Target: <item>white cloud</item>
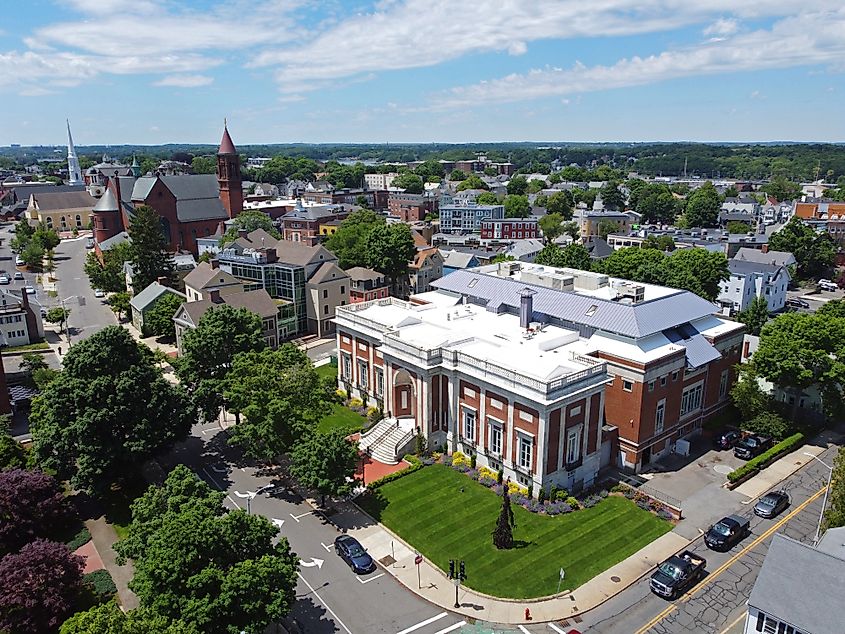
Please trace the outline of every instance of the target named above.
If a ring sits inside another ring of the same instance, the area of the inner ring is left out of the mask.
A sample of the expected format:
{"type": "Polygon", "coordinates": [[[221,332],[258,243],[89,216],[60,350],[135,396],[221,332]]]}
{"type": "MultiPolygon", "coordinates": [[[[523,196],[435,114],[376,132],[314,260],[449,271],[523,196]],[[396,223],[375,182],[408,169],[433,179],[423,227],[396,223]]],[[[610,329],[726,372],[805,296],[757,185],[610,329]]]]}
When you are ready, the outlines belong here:
{"type": "Polygon", "coordinates": [[[196,75],[169,75],[158,81],[154,82],[153,86],[166,87],[172,87],[191,88],[205,86],[210,84],[215,80],[208,76],[194,74],[196,75]]]}
{"type": "Polygon", "coordinates": [[[706,36],[724,37],[735,34],[739,28],[739,22],[735,19],[731,19],[721,18],[704,29],[703,34],[706,36]]]}
{"type": "MultiPolygon", "coordinates": [[[[794,0],[711,0],[707,3],[684,0],[603,0],[585,5],[577,0],[479,0],[469,3],[446,0],[406,0],[402,2],[381,3],[371,13],[357,14],[329,25],[309,41],[268,49],[256,55],[250,65],[278,67],[277,78],[284,90],[301,91],[301,83],[342,78],[363,73],[426,67],[471,54],[505,52],[515,55],[524,53],[531,42],[549,39],[595,38],[659,32],[715,20],[721,32],[731,29],[731,20],[790,15],[796,12],[794,0]]],[[[832,0],[805,0],[802,6],[805,10],[839,6],[832,0]]]]}
{"type": "Polygon", "coordinates": [[[517,102],[553,96],[562,97],[597,91],[650,84],[682,77],[815,65],[835,65],[845,56],[845,7],[834,11],[810,13],[778,21],[770,30],[760,30],[717,41],[712,41],[691,47],[666,51],[647,57],[634,57],[622,59],[611,65],[587,66],[579,62],[568,68],[549,67],[455,88],[433,97],[429,110],[442,110],[478,104],[517,102]]]}

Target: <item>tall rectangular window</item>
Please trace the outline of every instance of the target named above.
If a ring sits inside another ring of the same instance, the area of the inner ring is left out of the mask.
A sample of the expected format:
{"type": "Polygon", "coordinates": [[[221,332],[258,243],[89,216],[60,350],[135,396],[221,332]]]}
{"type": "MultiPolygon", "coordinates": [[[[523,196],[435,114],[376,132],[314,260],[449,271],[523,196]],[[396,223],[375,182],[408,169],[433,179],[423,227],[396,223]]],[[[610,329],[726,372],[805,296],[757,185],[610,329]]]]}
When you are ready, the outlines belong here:
{"type": "Polygon", "coordinates": [[[728,387],[729,375],[729,369],[725,369],[721,374],[720,378],[719,391],[719,398],[722,399],[726,396],[728,387]]]}
{"type": "Polygon", "coordinates": [[[519,439],[518,463],[520,467],[527,469],[531,469],[532,461],[532,452],[533,440],[527,437],[520,436],[519,439]]]}
{"type": "Polygon", "coordinates": [[[571,464],[577,462],[580,457],[581,447],[581,438],[582,428],[580,425],[577,427],[569,430],[567,434],[567,442],[566,463],[571,464]]]}
{"type": "Polygon", "coordinates": [[[375,368],[376,388],[376,392],[377,396],[383,396],[384,392],[384,371],[379,368],[375,368]]]}
{"type": "Polygon", "coordinates": [[[702,403],[703,389],[703,383],[700,382],[683,390],[680,415],[683,416],[695,410],[700,409],[702,403]]]}
{"type": "Polygon", "coordinates": [[[475,441],[475,433],[476,415],[475,411],[468,409],[463,409],[464,429],[464,438],[473,442],[475,441]]]}
{"type": "Polygon", "coordinates": [[[490,452],[496,455],[501,455],[502,451],[502,426],[491,422],[490,427],[490,452]]]}
{"type": "Polygon", "coordinates": [[[664,429],[665,413],[665,406],[666,400],[662,398],[657,404],[655,420],[655,435],[662,433],[664,429]]]}
{"type": "Polygon", "coordinates": [[[343,354],[342,357],[342,373],[341,371],[342,378],[349,380],[351,376],[352,371],[351,358],[348,354],[343,354]]]}

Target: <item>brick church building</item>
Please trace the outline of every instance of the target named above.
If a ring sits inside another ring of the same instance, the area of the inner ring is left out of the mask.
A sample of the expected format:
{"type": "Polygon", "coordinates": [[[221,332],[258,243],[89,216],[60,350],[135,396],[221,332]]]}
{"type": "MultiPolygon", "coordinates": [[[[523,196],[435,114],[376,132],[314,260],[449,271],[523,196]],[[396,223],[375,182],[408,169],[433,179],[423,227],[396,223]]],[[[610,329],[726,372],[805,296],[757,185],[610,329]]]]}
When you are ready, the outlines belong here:
{"type": "Polygon", "coordinates": [[[155,174],[138,177],[115,174],[109,177],[104,194],[93,208],[95,242],[99,245],[129,229],[135,209],[143,205],[151,206],[160,216],[163,231],[170,251],[197,253],[197,239],[214,234],[223,221],[236,217],[243,209],[243,199],[240,158],[225,125],[217,156],[217,174],[167,176],[155,174]]]}

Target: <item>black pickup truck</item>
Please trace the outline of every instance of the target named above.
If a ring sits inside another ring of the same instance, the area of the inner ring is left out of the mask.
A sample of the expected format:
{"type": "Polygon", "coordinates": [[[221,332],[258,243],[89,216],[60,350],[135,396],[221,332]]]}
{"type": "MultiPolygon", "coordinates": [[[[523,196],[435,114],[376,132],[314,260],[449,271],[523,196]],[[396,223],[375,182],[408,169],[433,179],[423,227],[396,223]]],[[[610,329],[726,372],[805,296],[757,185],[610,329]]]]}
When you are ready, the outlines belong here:
{"type": "Polygon", "coordinates": [[[650,588],[652,592],[662,597],[672,600],[691,588],[704,576],[706,563],[704,558],[689,551],[685,551],[680,555],[673,556],[658,565],[657,569],[650,578],[650,588]]]}
{"type": "Polygon", "coordinates": [[[750,435],[739,442],[734,448],[734,455],[738,458],[748,460],[761,454],[772,446],[772,438],[758,435],[750,435]]]}

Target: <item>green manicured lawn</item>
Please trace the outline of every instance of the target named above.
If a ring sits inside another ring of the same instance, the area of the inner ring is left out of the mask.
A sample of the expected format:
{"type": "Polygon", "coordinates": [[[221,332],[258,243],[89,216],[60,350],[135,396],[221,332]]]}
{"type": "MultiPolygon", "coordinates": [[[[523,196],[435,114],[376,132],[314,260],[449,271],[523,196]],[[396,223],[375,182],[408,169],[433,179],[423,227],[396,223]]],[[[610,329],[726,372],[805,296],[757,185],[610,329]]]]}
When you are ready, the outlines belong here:
{"type": "Polygon", "coordinates": [[[12,353],[23,352],[37,350],[48,350],[50,347],[48,343],[44,342],[38,342],[34,343],[17,346],[5,347],[2,350],[3,353],[11,354],[12,353]]]}
{"type": "Polygon", "coordinates": [[[442,570],[448,570],[449,559],[465,560],[467,576],[466,585],[481,592],[495,596],[520,599],[550,595],[556,593],[560,567],[565,569],[565,578],[560,589],[573,589],[637,551],[672,528],[670,523],[640,509],[632,502],[620,496],[610,496],[592,508],[553,517],[531,513],[513,504],[516,525],[513,535],[518,547],[501,552],[492,545],[492,534],[501,506],[501,499],[491,490],[446,466],[432,465],[383,486],[374,493],[358,500],[363,509],[402,537],[442,570]]]}
{"type": "MultiPolygon", "coordinates": [[[[339,404],[332,404],[332,413],[323,418],[318,425],[318,431],[325,433],[338,428],[343,429],[350,434],[361,430],[366,422],[366,418],[344,406],[339,404]]],[[[316,368],[316,372],[322,377],[336,379],[338,370],[336,364],[330,363],[316,368]]]]}

